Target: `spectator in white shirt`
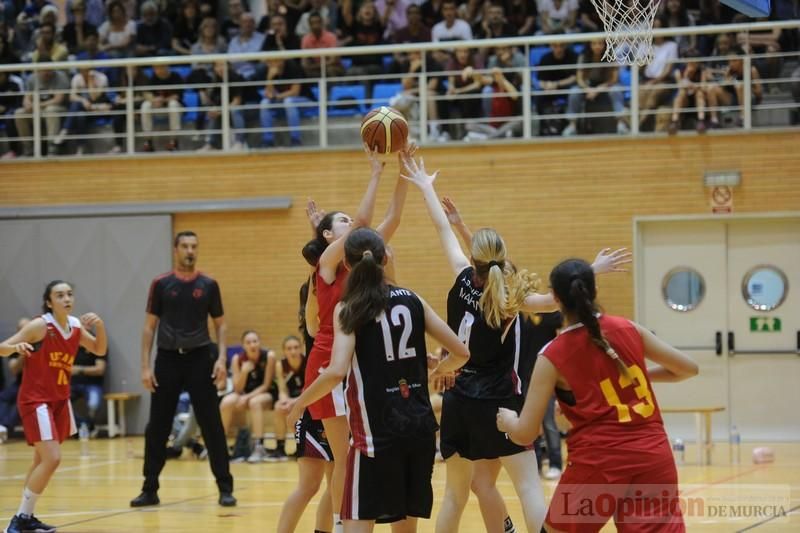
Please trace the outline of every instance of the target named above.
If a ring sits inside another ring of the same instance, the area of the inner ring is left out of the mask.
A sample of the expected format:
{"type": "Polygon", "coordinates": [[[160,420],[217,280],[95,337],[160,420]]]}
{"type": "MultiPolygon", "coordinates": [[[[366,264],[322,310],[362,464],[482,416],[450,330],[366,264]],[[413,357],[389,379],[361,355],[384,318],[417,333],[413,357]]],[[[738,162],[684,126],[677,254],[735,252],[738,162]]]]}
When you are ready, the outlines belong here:
{"type": "Polygon", "coordinates": [[[445,0],[442,5],[441,11],[443,20],[432,27],[432,40],[435,42],[461,40],[471,40],[473,36],[471,27],[466,21],[457,17],[457,6],[455,0],[445,0]]]}
{"type": "Polygon", "coordinates": [[[579,6],[577,0],[540,0],[538,4],[538,10],[541,30],[538,34],[552,34],[561,31],[568,33],[577,32],[577,15],[579,6]]]}
{"type": "MultiPolygon", "coordinates": [[[[661,36],[653,36],[653,58],[643,71],[639,87],[640,119],[640,127],[652,115],[642,112],[658,108],[667,94],[672,92],[672,89],[660,86],[667,83],[673,69],[672,65],[678,58],[678,47],[676,43],[661,36]]],[[[659,19],[655,19],[653,27],[656,29],[662,27],[662,23],[659,19]]]]}

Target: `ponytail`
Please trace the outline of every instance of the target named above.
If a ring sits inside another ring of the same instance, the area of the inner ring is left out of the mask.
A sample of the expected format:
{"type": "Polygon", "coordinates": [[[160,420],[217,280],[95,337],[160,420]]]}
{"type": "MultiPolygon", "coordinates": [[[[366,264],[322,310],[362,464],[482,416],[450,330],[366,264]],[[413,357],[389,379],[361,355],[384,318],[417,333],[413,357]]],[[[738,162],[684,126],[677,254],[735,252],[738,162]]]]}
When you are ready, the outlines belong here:
{"type": "Polygon", "coordinates": [[[340,301],[342,305],[339,316],[340,326],[345,333],[351,333],[377,317],[385,310],[388,304],[389,290],[384,277],[383,263],[385,256],[385,246],[379,234],[370,228],[358,228],[350,233],[345,243],[345,259],[350,271],[340,301]]]}
{"type": "Polygon", "coordinates": [[[597,310],[594,301],[582,279],[578,278],[572,280],[570,287],[570,293],[571,299],[575,304],[575,310],[579,319],[587,329],[591,340],[597,346],[616,363],[621,374],[630,379],[631,377],[627,367],[624,362],[620,359],[616,351],[610,344],[603,333],[596,315],[597,310]]]}
{"type": "Polygon", "coordinates": [[[476,272],[479,278],[485,278],[482,295],[479,302],[486,324],[495,329],[500,329],[505,321],[516,316],[522,307],[525,299],[529,294],[537,290],[539,282],[537,276],[525,270],[517,271],[509,261],[490,261],[488,265],[476,265],[476,272]]]}

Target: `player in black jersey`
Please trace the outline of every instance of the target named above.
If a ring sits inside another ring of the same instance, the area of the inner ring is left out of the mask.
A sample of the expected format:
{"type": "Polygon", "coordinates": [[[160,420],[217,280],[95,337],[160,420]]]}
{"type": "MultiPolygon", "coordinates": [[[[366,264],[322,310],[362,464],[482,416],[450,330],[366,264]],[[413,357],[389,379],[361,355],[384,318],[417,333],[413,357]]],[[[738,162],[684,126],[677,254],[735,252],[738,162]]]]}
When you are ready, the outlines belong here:
{"type": "Polygon", "coordinates": [[[430,517],[432,502],[431,478],[434,460],[436,423],[429,400],[428,381],[428,363],[425,334],[430,334],[451,353],[432,372],[433,376],[451,373],[463,365],[469,358],[469,351],[427,304],[410,290],[387,284],[382,266],[387,258],[383,239],[372,229],[359,228],[350,233],[345,243],[345,263],[350,272],[346,288],[334,313],[335,340],[330,365],[300,397],[290,413],[290,420],[298,418],[305,406],[323,396],[346,376],[347,380],[346,396],[351,437],[344,497],[341,511],[345,532],[371,531],[375,522],[391,522],[395,531],[416,531],[416,517],[430,517]]]}
{"type": "MultiPolygon", "coordinates": [[[[296,456],[298,461],[299,478],[296,488],[287,498],[281,510],[276,533],[293,533],[305,509],[310,501],[319,490],[322,480],[326,477],[326,489],[319,500],[316,516],[315,533],[332,532],[333,524],[332,500],[330,491],[333,468],[333,456],[321,421],[312,419],[307,409],[295,425],[296,456]]],[[[304,340],[306,354],[311,350],[314,340],[306,327],[305,312],[308,302],[314,304],[315,300],[309,297],[309,289],[310,279],[301,286],[300,293],[299,328],[304,340]]],[[[292,394],[291,388],[287,387],[291,397],[284,402],[282,398],[276,406],[276,412],[280,408],[285,419],[302,391],[302,384],[296,396],[292,394]]],[[[315,210],[309,210],[309,219],[313,216],[315,210]]],[[[309,207],[313,207],[313,202],[309,202],[309,207]]],[[[288,360],[293,356],[286,354],[288,360]]],[[[303,366],[306,358],[302,356],[303,366]]],[[[304,372],[300,372],[300,376],[304,377],[304,372]]]]}
{"type": "Polygon", "coordinates": [[[286,461],[288,457],[285,451],[285,443],[284,438],[287,432],[286,419],[293,400],[301,395],[304,384],[306,358],[302,351],[300,339],[296,336],[290,335],[283,340],[282,347],[283,357],[275,363],[275,379],[270,389],[270,393],[276,400],[274,412],[274,427],[278,442],[277,448],[267,454],[266,460],[271,462],[286,461]]]}
{"type": "MultiPolygon", "coordinates": [[[[234,390],[223,398],[220,404],[222,419],[226,434],[231,426],[234,415],[238,414],[249,413],[253,443],[252,452],[247,462],[256,463],[263,461],[267,454],[263,444],[264,426],[264,411],[272,407],[275,398],[269,391],[274,379],[276,357],[274,351],[262,348],[260,337],[256,331],[249,330],[244,332],[241,338],[243,352],[234,356],[231,361],[232,380],[234,390]]],[[[282,437],[278,434],[279,444],[282,437]]]]}
{"type": "MultiPolygon", "coordinates": [[[[519,368],[521,328],[520,312],[544,312],[557,310],[553,294],[537,294],[537,278],[523,270],[517,271],[508,260],[505,245],[498,233],[486,227],[472,235],[469,258],[463,253],[432,185],[438,173],[428,175],[422,162],[406,156],[404,160],[408,179],[420,188],[456,280],[448,295],[448,324],[470,348],[471,358],[458,375],[455,386],[445,393],[442,416],[441,451],[447,463],[447,478],[445,495],[437,522],[437,533],[458,531],[460,518],[468,498],[474,467],[478,469],[485,465],[482,460],[499,458],[512,481],[521,503],[528,532],[539,532],[544,519],[545,507],[534,452],[513,443],[496,429],[496,415],[500,407],[520,410],[522,402],[519,368]]],[[[627,259],[623,251],[607,254],[603,251],[598,257],[602,262],[594,268],[610,272],[627,259]]],[[[491,529],[503,527],[500,523],[493,524],[491,529]]]]}

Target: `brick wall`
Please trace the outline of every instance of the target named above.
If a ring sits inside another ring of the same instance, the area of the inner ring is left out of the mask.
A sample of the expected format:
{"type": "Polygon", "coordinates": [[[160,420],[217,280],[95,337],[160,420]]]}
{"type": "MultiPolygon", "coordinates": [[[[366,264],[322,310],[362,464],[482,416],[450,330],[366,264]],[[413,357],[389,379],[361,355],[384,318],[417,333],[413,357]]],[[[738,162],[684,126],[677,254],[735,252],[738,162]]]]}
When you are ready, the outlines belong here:
{"type": "MultiPolygon", "coordinates": [[[[634,215],[709,213],[708,193],[701,182],[704,170],[740,169],[744,183],[734,192],[736,213],[800,210],[800,137],[795,133],[760,134],[633,140],[562,142],[424,149],[428,169],[442,168],[437,187],[440,195],[451,195],[472,227],[493,226],[504,236],[515,262],[546,277],[552,264],[567,256],[592,257],[601,246],[631,246],[634,215]]],[[[194,229],[201,237],[200,267],[220,280],[233,343],[244,328],[257,328],[273,346],[285,335],[296,330],[297,291],[308,270],[298,251],[311,235],[304,213],[306,197],[313,196],[323,208],[355,211],[366,184],[369,168],[362,153],[354,150],[322,153],[307,152],[209,157],[175,156],[156,158],[60,161],[37,163],[17,162],[0,165],[0,206],[109,202],[152,201],[290,195],[294,205],[289,211],[176,215],[175,230],[194,229]]],[[[417,190],[410,191],[402,226],[393,240],[400,282],[416,290],[441,312],[452,278],[417,190]]],[[[633,276],[612,274],[601,279],[601,300],[609,312],[633,315],[633,276]]],[[[398,165],[390,159],[379,196],[375,219],[381,218],[393,187],[398,165]]]]}

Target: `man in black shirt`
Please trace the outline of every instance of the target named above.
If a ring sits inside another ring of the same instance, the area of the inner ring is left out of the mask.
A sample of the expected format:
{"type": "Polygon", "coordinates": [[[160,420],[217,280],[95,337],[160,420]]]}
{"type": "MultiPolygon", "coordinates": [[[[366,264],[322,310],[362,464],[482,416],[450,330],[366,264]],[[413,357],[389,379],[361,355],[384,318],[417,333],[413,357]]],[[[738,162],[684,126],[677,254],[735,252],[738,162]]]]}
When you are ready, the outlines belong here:
{"type": "Polygon", "coordinates": [[[135,55],[139,57],[145,57],[171,55],[174,53],[171,47],[173,29],[169,22],[159,15],[158,6],[151,0],[142,4],[141,11],[142,19],[137,23],[136,36],[135,55]]]}
{"type": "Polygon", "coordinates": [[[78,351],[72,369],[72,376],[70,384],[71,392],[71,398],[73,402],[82,397],[86,399],[88,415],[86,419],[76,416],[79,425],[85,422],[93,433],[96,427],[96,415],[101,406],[103,395],[104,376],[106,372],[107,364],[107,357],[98,357],[81,347],[78,351]]]}
{"type": "MultiPolygon", "coordinates": [[[[143,132],[149,133],[153,131],[153,118],[155,114],[167,112],[169,117],[169,125],[170,131],[175,132],[179,131],[181,127],[181,114],[183,108],[181,102],[183,79],[175,72],[171,71],[169,65],[154,65],[153,74],[147,85],[157,87],[145,92],[141,108],[141,122],[143,132]],[[160,113],[153,110],[162,110],[160,113]]],[[[154,152],[153,139],[147,139],[144,144],[143,151],[148,152],[154,152]]],[[[175,151],[178,147],[177,138],[173,138],[167,145],[168,151],[175,151]]]]}
{"type": "Polygon", "coordinates": [[[141,494],[129,503],[133,508],[158,504],[159,475],[166,461],[166,447],[180,393],[185,389],[188,393],[207,448],[211,467],[220,493],[219,504],[223,506],[235,506],[237,501],[233,496],[233,479],[230,473],[227,445],[219,410],[216,384],[221,384],[226,378],[225,320],[219,286],[214,279],[195,270],[199,239],[193,231],[183,231],[176,235],[174,245],[177,262],[175,270],[154,279],[150,287],[142,339],[142,383],[151,393],[150,417],[145,436],[144,482],[141,494]],[[208,315],[213,319],[219,348],[217,360],[212,360],[210,353],[211,340],[208,329],[208,315]],[[154,370],[150,366],[150,354],[156,327],[158,348],[154,370]]]}

